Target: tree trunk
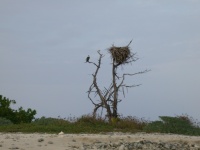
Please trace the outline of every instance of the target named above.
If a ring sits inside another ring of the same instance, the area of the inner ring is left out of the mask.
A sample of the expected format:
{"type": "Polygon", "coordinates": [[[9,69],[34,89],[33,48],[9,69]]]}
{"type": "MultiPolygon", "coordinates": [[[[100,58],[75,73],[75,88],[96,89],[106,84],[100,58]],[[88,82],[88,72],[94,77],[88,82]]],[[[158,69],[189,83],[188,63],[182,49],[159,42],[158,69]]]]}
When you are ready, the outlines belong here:
{"type": "Polygon", "coordinates": [[[112,118],[117,118],[118,115],[117,110],[117,103],[118,95],[118,91],[116,83],[116,67],[114,63],[114,59],[113,61],[112,74],[113,79],[112,83],[113,82],[114,93],[113,94],[113,111],[112,118]]]}

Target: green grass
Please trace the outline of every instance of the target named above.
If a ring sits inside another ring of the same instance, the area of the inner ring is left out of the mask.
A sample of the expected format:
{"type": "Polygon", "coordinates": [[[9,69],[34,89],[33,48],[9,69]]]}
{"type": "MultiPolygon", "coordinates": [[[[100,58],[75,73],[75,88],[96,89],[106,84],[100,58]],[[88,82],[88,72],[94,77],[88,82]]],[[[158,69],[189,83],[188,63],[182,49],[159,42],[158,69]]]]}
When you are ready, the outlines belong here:
{"type": "Polygon", "coordinates": [[[23,124],[12,124],[4,126],[4,125],[0,126],[0,132],[19,132],[30,133],[34,132],[45,133],[59,133],[61,130],[65,133],[92,133],[113,132],[136,132],[141,131],[143,126],[144,126],[144,123],[132,117],[128,117],[119,119],[119,121],[114,124],[113,123],[109,123],[106,121],[100,118],[94,119],[92,116],[88,115],[84,115],[83,117],[77,118],[67,120],[55,118],[48,118],[42,117],[38,119],[37,119],[31,123],[23,124]]]}
{"type": "Polygon", "coordinates": [[[0,119],[0,132],[12,132],[35,133],[33,132],[42,133],[59,133],[61,130],[65,133],[93,133],[116,132],[129,132],[133,133],[138,132],[146,132],[151,133],[155,132],[166,133],[183,134],[188,135],[200,135],[199,123],[195,122],[191,117],[185,116],[179,116],[173,117],[165,116],[161,116],[159,121],[150,122],[143,119],[139,119],[135,117],[130,116],[126,117],[121,117],[116,121],[114,123],[110,123],[100,118],[95,119],[89,115],[85,115],[79,118],[60,119],[62,118],[48,118],[42,117],[36,120],[31,123],[17,124],[13,124],[7,120],[3,119],[0,119]]]}

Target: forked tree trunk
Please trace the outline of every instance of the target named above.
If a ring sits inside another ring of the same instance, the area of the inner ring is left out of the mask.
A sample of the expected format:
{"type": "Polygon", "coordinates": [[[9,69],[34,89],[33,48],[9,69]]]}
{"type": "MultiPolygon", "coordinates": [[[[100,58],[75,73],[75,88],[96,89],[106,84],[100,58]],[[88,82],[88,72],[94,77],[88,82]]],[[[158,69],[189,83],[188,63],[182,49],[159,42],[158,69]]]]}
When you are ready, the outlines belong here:
{"type": "MultiPolygon", "coordinates": [[[[118,66],[122,65],[121,62],[115,63],[114,58],[113,57],[112,64],[112,79],[111,84],[109,88],[104,87],[104,88],[102,91],[99,87],[97,81],[97,77],[101,64],[101,59],[105,56],[99,52],[101,51],[98,51],[99,57],[98,63],[90,62],[92,61],[88,61],[86,62],[92,64],[96,67],[96,71],[92,74],[93,78],[92,84],[90,86],[88,92],[88,97],[89,99],[92,103],[94,105],[93,116],[96,117],[97,110],[100,108],[106,109],[106,115],[108,118],[109,122],[114,122],[117,120],[118,116],[118,109],[117,111],[118,103],[122,100],[119,100],[118,95],[118,94],[120,87],[122,91],[124,96],[125,96],[124,92],[124,88],[130,88],[135,87],[140,85],[126,85],[124,82],[126,76],[133,76],[138,74],[142,74],[147,72],[150,70],[146,70],[139,72],[131,74],[124,73],[120,76],[117,75],[117,72],[118,66]],[[92,97],[92,94],[96,99],[98,96],[98,100],[97,98],[95,102],[92,97]],[[118,80],[118,84],[117,82],[118,80]]],[[[136,54],[132,53],[134,54],[130,54],[129,57],[124,64],[128,64],[132,62],[137,60],[137,58],[134,59],[134,55],[136,54]]],[[[131,42],[127,45],[129,46],[129,45],[131,42]]]]}

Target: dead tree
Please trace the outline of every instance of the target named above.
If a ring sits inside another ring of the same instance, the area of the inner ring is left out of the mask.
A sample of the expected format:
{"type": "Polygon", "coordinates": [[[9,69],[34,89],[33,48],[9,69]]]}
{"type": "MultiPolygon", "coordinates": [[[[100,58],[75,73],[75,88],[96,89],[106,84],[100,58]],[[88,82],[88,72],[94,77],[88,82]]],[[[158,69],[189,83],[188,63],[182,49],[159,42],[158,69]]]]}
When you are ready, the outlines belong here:
{"type": "Polygon", "coordinates": [[[111,55],[112,65],[112,80],[110,85],[107,89],[105,86],[103,90],[102,91],[99,87],[97,81],[97,75],[98,75],[101,64],[102,58],[105,56],[99,51],[101,50],[97,51],[99,56],[98,62],[97,63],[90,61],[88,61],[88,63],[93,64],[96,68],[95,72],[92,74],[93,78],[92,84],[91,84],[87,93],[88,93],[88,97],[94,106],[93,115],[93,117],[96,117],[97,111],[97,110],[101,108],[106,110],[106,115],[108,118],[110,122],[112,118],[118,118],[118,113],[117,109],[118,107],[118,103],[122,101],[119,97],[119,92],[122,92],[125,98],[125,89],[131,88],[133,87],[140,86],[140,84],[136,85],[128,85],[124,83],[126,75],[127,76],[132,76],[145,73],[149,71],[150,70],[145,70],[140,72],[129,74],[131,73],[125,73],[120,76],[117,71],[118,67],[124,65],[129,64],[138,60],[139,59],[135,57],[136,53],[132,53],[130,50],[129,45],[130,45],[132,41],[130,41],[130,42],[127,46],[123,47],[117,47],[113,45],[109,50],[108,50],[111,55]],[[98,96],[98,99],[96,99],[96,96],[98,96]]]}

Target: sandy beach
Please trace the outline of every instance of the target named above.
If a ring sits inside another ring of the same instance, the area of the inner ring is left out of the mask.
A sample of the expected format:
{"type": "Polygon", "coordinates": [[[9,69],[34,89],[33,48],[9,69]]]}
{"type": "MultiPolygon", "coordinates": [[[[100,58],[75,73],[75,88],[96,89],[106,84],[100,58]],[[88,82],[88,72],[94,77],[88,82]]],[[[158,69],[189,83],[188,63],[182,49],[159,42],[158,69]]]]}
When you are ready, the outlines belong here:
{"type": "MultiPolygon", "coordinates": [[[[142,146],[147,143],[152,147],[154,143],[174,143],[182,145],[188,145],[190,149],[200,149],[200,136],[187,136],[171,134],[164,134],[154,133],[150,134],[144,133],[137,133],[133,134],[127,133],[113,133],[91,134],[42,134],[36,133],[32,134],[12,133],[0,133],[0,150],[18,149],[21,150],[59,150],[82,149],[119,149],[123,150],[124,149],[128,149],[126,145],[128,143],[139,143],[144,144],[142,146]]],[[[164,146],[170,146],[169,144],[164,146]]]]}

